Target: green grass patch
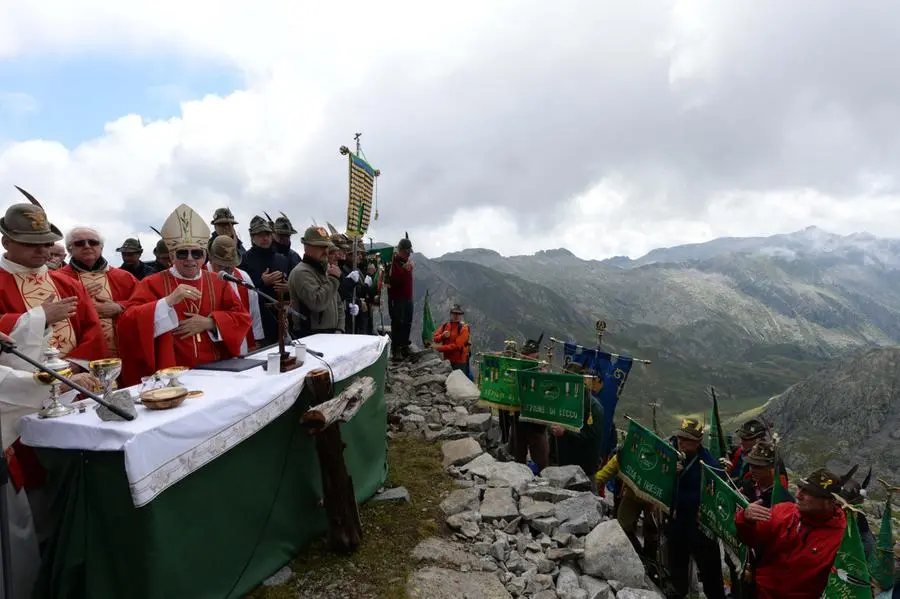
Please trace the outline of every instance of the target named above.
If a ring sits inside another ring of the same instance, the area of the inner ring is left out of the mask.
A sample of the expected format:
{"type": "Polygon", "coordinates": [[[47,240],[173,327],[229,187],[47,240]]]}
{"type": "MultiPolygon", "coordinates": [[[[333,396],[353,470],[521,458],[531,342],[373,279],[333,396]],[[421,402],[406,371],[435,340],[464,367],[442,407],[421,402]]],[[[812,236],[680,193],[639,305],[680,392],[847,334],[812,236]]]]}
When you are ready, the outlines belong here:
{"type": "Polygon", "coordinates": [[[362,599],[386,597],[401,599],[406,597],[405,584],[413,566],[409,553],[423,539],[440,534],[446,530],[438,504],[455,485],[441,467],[442,454],[438,446],[413,437],[401,436],[389,441],[388,451],[389,473],[386,487],[404,486],[410,494],[413,503],[387,502],[369,502],[359,508],[363,529],[363,539],[355,555],[343,556],[329,552],[323,541],[317,542],[290,564],[295,576],[288,582],[278,587],[259,587],[246,599],[287,599],[348,596],[362,599]]]}

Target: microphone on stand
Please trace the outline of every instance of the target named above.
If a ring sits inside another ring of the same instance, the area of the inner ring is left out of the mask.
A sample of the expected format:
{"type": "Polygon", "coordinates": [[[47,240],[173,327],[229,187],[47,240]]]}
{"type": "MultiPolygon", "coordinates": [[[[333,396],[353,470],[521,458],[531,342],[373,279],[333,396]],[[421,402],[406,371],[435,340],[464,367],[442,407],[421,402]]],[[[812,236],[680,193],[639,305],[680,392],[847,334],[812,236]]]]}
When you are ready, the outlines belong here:
{"type": "MultiPolygon", "coordinates": [[[[254,285],[236,277],[224,271],[218,271],[217,275],[220,279],[240,285],[257,292],[262,297],[273,303],[278,303],[278,301],[262,292],[254,285]]],[[[289,313],[304,320],[309,320],[306,316],[298,312],[288,305],[287,309],[289,313]]],[[[324,356],[323,353],[307,348],[307,352],[320,358],[324,356]]]]}
{"type": "MultiPolygon", "coordinates": [[[[272,303],[278,304],[280,302],[274,298],[259,290],[256,286],[230,274],[224,271],[218,271],[217,275],[219,279],[240,285],[254,291],[262,297],[272,303]]],[[[291,307],[287,305],[286,310],[292,315],[303,320],[308,320],[308,318],[291,307]]]]}

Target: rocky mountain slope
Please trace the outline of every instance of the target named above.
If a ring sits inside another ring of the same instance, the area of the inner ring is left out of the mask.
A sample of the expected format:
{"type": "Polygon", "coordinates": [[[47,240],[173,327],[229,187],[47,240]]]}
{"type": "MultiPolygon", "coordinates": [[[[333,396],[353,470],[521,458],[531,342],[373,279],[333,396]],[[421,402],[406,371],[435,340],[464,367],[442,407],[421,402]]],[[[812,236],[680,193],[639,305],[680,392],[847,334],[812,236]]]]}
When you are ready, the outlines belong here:
{"type": "Polygon", "coordinates": [[[668,417],[708,410],[705,389],[710,383],[717,387],[725,413],[736,414],[759,404],[810,374],[825,361],[870,348],[900,343],[900,241],[861,235],[839,236],[811,228],[793,234],[759,238],[728,238],[695,245],[656,250],[639,259],[582,260],[566,249],[542,251],[533,255],[505,257],[491,250],[471,249],[430,260],[416,255],[417,332],[423,294],[429,289],[436,322],[441,320],[452,302],[461,302],[467,309],[466,319],[472,324],[475,351],[497,349],[510,336],[520,340],[540,334],[594,344],[593,322],[600,317],[609,324],[603,347],[654,361],[652,366],[631,376],[622,401],[630,412],[644,415],[647,401],[661,401],[668,417]]]}
{"type": "Polygon", "coordinates": [[[810,376],[769,401],[763,413],[784,437],[784,444],[791,468],[802,472],[822,464],[823,459],[835,462],[840,469],[859,462],[863,473],[871,465],[876,477],[895,478],[900,471],[900,348],[883,348],[864,351],[850,358],[829,362],[810,376]]]}

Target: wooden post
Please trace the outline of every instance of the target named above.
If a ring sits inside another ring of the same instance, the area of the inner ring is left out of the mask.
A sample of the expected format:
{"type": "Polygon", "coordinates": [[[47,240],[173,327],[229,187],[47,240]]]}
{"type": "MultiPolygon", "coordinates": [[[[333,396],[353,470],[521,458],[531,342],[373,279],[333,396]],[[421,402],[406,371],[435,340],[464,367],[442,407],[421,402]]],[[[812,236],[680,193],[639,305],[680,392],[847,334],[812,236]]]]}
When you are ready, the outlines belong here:
{"type": "Polygon", "coordinates": [[[364,377],[356,381],[337,397],[333,397],[333,387],[328,369],[319,368],[308,373],[305,380],[306,387],[311,395],[310,407],[301,417],[301,425],[316,437],[316,445],[322,480],[323,501],[329,521],[329,541],[333,550],[350,554],[355,551],[362,537],[361,524],[352,479],[348,473],[343,453],[344,447],[338,423],[348,421],[375,392],[375,381],[370,377],[364,377]]]}

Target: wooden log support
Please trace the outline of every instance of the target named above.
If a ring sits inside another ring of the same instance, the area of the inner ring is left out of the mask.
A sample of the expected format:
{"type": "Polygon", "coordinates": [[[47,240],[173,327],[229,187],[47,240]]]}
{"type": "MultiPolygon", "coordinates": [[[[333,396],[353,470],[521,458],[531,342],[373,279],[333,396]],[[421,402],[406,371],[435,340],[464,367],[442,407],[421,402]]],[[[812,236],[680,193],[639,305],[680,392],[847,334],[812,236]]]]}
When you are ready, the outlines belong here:
{"type": "Polygon", "coordinates": [[[374,381],[368,377],[360,380],[337,397],[333,398],[333,387],[329,370],[320,368],[308,372],[304,382],[311,395],[311,407],[301,418],[301,424],[309,429],[310,433],[315,435],[318,460],[320,465],[323,493],[323,502],[329,521],[329,542],[334,552],[353,553],[358,546],[362,536],[362,529],[352,481],[347,469],[343,453],[344,447],[339,426],[335,426],[349,410],[351,417],[374,391],[374,381]],[[371,391],[366,395],[364,391],[369,388],[365,379],[371,380],[371,391]],[[350,392],[357,383],[355,390],[350,392]]]}
{"type": "Polygon", "coordinates": [[[375,380],[370,377],[362,377],[355,381],[336,397],[308,409],[301,417],[300,424],[313,432],[317,432],[336,423],[349,421],[375,392],[375,380]]]}

